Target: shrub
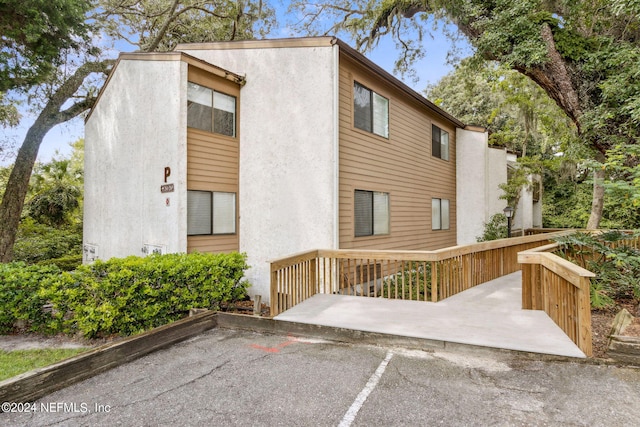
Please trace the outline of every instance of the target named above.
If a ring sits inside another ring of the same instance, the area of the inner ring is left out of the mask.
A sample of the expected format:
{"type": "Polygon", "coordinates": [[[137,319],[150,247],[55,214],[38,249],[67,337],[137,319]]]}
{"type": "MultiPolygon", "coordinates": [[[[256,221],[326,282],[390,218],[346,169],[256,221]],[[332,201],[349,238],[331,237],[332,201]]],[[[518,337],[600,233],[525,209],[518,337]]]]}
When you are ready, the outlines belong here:
{"type": "Polygon", "coordinates": [[[39,265],[55,265],[61,270],[66,271],[70,271],[74,270],[79,267],[82,263],[83,259],[82,254],[76,255],[69,255],[61,257],[44,260],[37,263],[39,265]]]}
{"type": "Polygon", "coordinates": [[[431,263],[409,262],[406,269],[385,278],[381,292],[381,296],[394,299],[398,296],[397,299],[412,300],[430,300],[431,296],[431,263]]]}
{"type": "Polygon", "coordinates": [[[22,261],[31,264],[46,260],[75,255],[81,255],[82,245],[82,226],[80,225],[57,228],[35,222],[32,218],[25,218],[21,222],[13,252],[13,259],[16,261],[22,261]]]}
{"type": "Polygon", "coordinates": [[[37,331],[42,329],[47,319],[41,308],[46,301],[40,296],[39,291],[43,283],[49,278],[61,274],[60,269],[54,265],[43,266],[27,265],[23,262],[15,262],[4,264],[0,263],[0,333],[6,333],[12,331],[17,321],[24,321],[28,330],[37,331]]]}
{"type": "Polygon", "coordinates": [[[499,239],[506,238],[508,233],[508,228],[507,219],[505,215],[500,213],[492,215],[488,223],[484,223],[484,232],[482,236],[476,237],[477,242],[481,242],[495,240],[499,239]]]}
{"type": "Polygon", "coordinates": [[[626,243],[638,238],[640,232],[630,233],[613,230],[599,234],[578,233],[554,239],[560,243],[560,255],[569,260],[591,271],[597,275],[591,282],[591,304],[593,308],[605,308],[614,306],[617,300],[635,299],[640,301],[640,250],[626,243]]]}
{"type": "Polygon", "coordinates": [[[236,253],[228,254],[183,254],[154,255],[146,258],[132,257],[102,261],[89,265],[83,265],[73,272],[64,273],[52,279],[47,289],[41,295],[53,304],[54,314],[50,327],[70,334],[78,331],[87,337],[106,336],[113,334],[130,335],[180,319],[192,308],[215,308],[222,302],[231,302],[245,297],[247,284],[241,281],[244,271],[247,267],[244,255],[236,253]]]}
{"type": "Polygon", "coordinates": [[[0,265],[0,327],[5,332],[11,330],[16,320],[27,320],[34,331],[47,332],[81,333],[87,337],[133,334],[177,320],[185,316],[191,308],[216,308],[220,303],[233,301],[245,298],[248,284],[241,280],[247,267],[245,255],[236,253],[226,254],[193,254],[154,255],[146,258],[132,257],[96,262],[90,265],[81,265],[75,271],[64,272],[55,265],[36,265],[28,266],[22,262],[0,265]],[[50,302],[52,309],[50,313],[43,313],[42,306],[50,302]]]}

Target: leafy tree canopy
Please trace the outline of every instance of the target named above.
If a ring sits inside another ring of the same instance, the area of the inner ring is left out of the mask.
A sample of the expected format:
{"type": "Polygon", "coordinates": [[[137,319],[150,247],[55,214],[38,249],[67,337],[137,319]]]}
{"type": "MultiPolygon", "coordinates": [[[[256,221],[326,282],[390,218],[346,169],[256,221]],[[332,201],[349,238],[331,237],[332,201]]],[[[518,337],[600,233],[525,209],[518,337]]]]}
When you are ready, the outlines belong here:
{"type": "MultiPolygon", "coordinates": [[[[58,49],[58,59],[65,53],[65,61],[52,61],[50,73],[44,73],[48,79],[17,80],[8,86],[14,93],[16,88],[29,87],[29,103],[37,116],[20,146],[0,204],[0,262],[5,262],[10,260],[33,169],[42,139],[53,127],[82,115],[93,106],[99,89],[114,62],[113,49],[117,42],[127,41],[143,52],[170,50],[178,43],[244,39],[265,35],[275,20],[275,12],[262,0],[88,0],[84,3],[79,0],[62,0],[51,4],[87,4],[88,9],[82,8],[82,28],[91,28],[91,37],[79,38],[80,30],[76,31],[67,43],[53,44],[52,50],[58,49]]],[[[13,39],[29,41],[33,29],[27,25],[21,30],[13,25],[14,19],[3,13],[1,23],[16,33],[13,37],[1,40],[13,43],[13,39]]],[[[14,43],[0,51],[11,66],[17,64],[19,55],[23,55],[20,45],[14,43]],[[8,48],[17,49],[18,56],[8,48]]],[[[41,0],[24,1],[26,11],[37,10],[41,0]]],[[[15,15],[14,7],[7,7],[7,13],[15,15]]],[[[63,200],[56,196],[55,201],[63,200]]]]}
{"type": "MultiPolygon", "coordinates": [[[[623,145],[632,146],[640,141],[640,23],[640,5],[637,0],[351,0],[318,1],[297,0],[291,6],[304,14],[299,26],[306,31],[333,33],[347,30],[358,42],[358,47],[366,50],[374,47],[382,36],[391,34],[403,52],[401,62],[408,62],[424,54],[422,40],[429,32],[429,19],[434,18],[455,24],[458,32],[475,48],[475,61],[496,61],[528,77],[540,86],[575,125],[580,139],[595,152],[591,155],[602,164],[610,150],[623,145]]],[[[602,217],[604,190],[600,183],[605,177],[604,170],[596,168],[593,189],[592,211],[587,228],[597,228],[602,217]]]]}
{"type": "Polygon", "coordinates": [[[516,71],[492,61],[477,62],[466,59],[457,64],[453,71],[441,79],[437,84],[429,86],[426,91],[426,96],[439,106],[450,112],[465,123],[485,127],[489,132],[489,144],[505,147],[524,156],[563,152],[574,148],[577,143],[577,132],[575,127],[554,102],[532,81],[516,71]]]}
{"type": "Polygon", "coordinates": [[[171,51],[178,43],[197,42],[206,42],[226,40],[243,40],[264,37],[270,30],[275,21],[275,11],[264,1],[199,0],[102,0],[98,0],[103,12],[98,16],[104,27],[105,34],[114,40],[123,40],[143,51],[171,51]]]}
{"type": "Polygon", "coordinates": [[[404,59],[412,59],[424,52],[421,40],[429,31],[425,18],[432,16],[452,22],[475,49],[477,59],[495,60],[531,78],[552,98],[575,124],[582,138],[601,153],[621,142],[635,144],[640,136],[640,51],[640,24],[637,1],[581,0],[500,0],[495,1],[473,0],[338,0],[330,2],[295,1],[293,7],[304,12],[306,19],[300,23],[306,29],[329,32],[344,30],[351,32],[363,49],[374,47],[381,36],[391,33],[405,52],[404,59]]]}
{"type": "Polygon", "coordinates": [[[49,77],[56,67],[64,62],[61,52],[66,49],[76,48],[82,38],[87,35],[88,28],[85,15],[91,6],[90,0],[3,0],[0,4],[0,71],[0,92],[19,88],[23,89],[42,82],[49,77]]]}

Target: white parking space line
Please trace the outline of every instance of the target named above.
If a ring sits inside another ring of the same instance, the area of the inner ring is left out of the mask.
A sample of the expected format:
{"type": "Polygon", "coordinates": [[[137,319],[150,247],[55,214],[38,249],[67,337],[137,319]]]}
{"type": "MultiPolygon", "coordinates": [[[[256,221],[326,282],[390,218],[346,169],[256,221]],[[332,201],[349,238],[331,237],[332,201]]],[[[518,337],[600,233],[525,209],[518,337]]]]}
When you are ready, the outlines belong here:
{"type": "Polygon", "coordinates": [[[380,364],[376,370],[369,379],[367,383],[345,414],[338,427],[349,427],[353,422],[359,411],[370,394],[375,388],[383,374],[387,366],[393,355],[394,352],[388,351],[384,360],[380,364]]]}

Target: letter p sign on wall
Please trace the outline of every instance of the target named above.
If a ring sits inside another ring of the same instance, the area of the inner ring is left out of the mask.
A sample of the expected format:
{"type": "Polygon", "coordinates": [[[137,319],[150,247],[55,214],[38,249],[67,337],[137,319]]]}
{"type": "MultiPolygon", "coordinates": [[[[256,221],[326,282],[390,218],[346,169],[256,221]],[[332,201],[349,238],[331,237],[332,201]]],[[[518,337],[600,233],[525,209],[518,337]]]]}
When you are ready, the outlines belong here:
{"type": "Polygon", "coordinates": [[[168,166],[164,168],[164,182],[167,183],[167,180],[170,175],[171,175],[171,170],[168,166]]]}

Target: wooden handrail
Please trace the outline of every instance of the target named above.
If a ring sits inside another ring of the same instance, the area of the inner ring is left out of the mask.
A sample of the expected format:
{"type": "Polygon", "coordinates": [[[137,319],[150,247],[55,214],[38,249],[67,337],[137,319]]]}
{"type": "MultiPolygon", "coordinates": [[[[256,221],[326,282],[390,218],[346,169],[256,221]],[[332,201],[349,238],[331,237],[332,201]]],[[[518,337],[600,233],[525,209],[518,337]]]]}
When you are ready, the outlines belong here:
{"type": "Polygon", "coordinates": [[[595,274],[548,251],[559,248],[559,244],[555,243],[518,253],[518,262],[522,264],[522,309],[543,310],[574,342],[587,356],[592,356],[592,340],[590,302],[590,280],[595,274]]]}
{"type": "Polygon", "coordinates": [[[539,248],[534,249],[518,253],[518,262],[521,264],[539,264],[555,273],[576,286],[580,286],[583,277],[591,278],[596,276],[595,273],[589,271],[571,262],[552,253],[539,251],[539,248]]]}
{"type": "Polygon", "coordinates": [[[301,261],[312,259],[318,257],[318,249],[314,250],[302,252],[285,257],[270,261],[271,271],[290,266],[295,264],[301,261]]]}
{"type": "Polygon", "coordinates": [[[536,243],[545,240],[549,240],[555,237],[565,236],[574,232],[573,230],[563,230],[565,231],[524,236],[456,246],[427,251],[379,250],[353,249],[340,249],[336,250],[322,249],[318,250],[318,256],[323,257],[328,257],[345,259],[350,258],[373,258],[383,260],[431,261],[440,261],[459,256],[490,250],[509,247],[529,243],[536,243]]]}
{"type": "MultiPolygon", "coordinates": [[[[356,295],[391,298],[418,299],[436,302],[477,285],[522,268],[522,309],[544,310],[567,334],[587,356],[591,356],[590,283],[593,273],[552,253],[561,246],[557,243],[548,243],[554,238],[574,233],[578,230],[562,230],[427,251],[375,250],[351,249],[342,250],[316,249],[271,261],[271,315],[274,316],[317,293],[346,293],[356,295]]],[[[639,245],[640,239],[635,237],[632,244],[639,245]]]]}
{"type": "Polygon", "coordinates": [[[484,282],[518,270],[517,253],[548,242],[553,237],[565,235],[572,231],[565,231],[526,236],[425,251],[343,249],[339,250],[316,249],[273,260],[271,264],[271,315],[276,315],[316,293],[351,293],[366,296],[383,296],[386,285],[386,297],[420,299],[436,302],[484,282]]]}

